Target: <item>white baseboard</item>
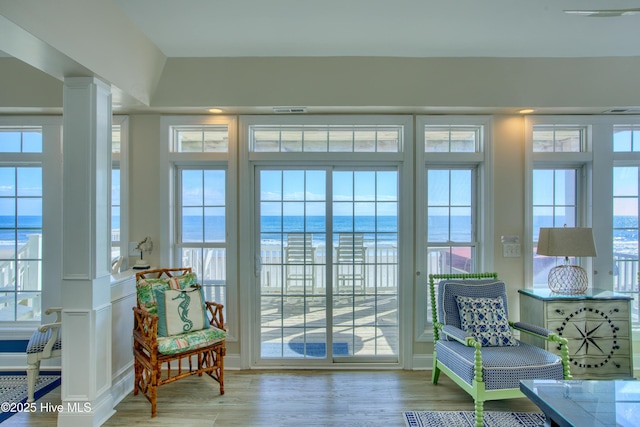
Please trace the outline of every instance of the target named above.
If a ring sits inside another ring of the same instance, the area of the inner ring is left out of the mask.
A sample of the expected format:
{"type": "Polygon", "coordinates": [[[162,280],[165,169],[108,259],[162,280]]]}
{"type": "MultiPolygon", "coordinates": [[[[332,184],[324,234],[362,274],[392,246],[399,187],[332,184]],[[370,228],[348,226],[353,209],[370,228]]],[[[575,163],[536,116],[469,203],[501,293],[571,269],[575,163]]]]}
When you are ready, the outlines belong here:
{"type": "Polygon", "coordinates": [[[134,383],[135,375],[133,361],[118,372],[114,374],[112,378],[111,393],[114,407],[124,399],[128,394],[132,392],[134,383]]]}
{"type": "Polygon", "coordinates": [[[413,356],[412,361],[412,370],[431,370],[433,367],[433,354],[419,354],[413,356]]]}
{"type": "Polygon", "coordinates": [[[238,354],[227,354],[224,359],[224,366],[225,370],[240,370],[240,355],[238,354]]]}

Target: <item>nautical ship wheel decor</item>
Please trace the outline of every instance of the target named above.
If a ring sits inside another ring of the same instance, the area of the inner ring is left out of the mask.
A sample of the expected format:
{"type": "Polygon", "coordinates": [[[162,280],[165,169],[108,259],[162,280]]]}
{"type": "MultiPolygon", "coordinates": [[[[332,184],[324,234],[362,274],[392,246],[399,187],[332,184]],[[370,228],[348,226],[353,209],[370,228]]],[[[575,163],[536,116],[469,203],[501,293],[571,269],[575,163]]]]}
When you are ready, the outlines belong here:
{"type": "Polygon", "coordinates": [[[620,348],[617,341],[617,333],[619,329],[607,313],[593,307],[581,307],[567,315],[564,319],[561,326],[557,328],[557,334],[569,340],[569,359],[572,364],[581,368],[592,369],[600,368],[611,362],[615,352],[620,348]]]}

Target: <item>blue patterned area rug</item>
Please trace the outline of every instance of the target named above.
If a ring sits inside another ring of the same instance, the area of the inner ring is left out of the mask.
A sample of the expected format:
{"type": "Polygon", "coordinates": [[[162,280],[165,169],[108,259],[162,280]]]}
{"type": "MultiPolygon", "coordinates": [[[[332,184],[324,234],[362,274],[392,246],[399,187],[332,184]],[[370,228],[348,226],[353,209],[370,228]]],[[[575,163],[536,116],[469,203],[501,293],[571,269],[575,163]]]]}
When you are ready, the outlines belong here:
{"type": "MultiPolygon", "coordinates": [[[[448,411],[444,412],[436,411],[411,411],[403,413],[405,424],[409,427],[475,427],[475,413],[472,411],[448,411]]],[[[545,418],[544,414],[517,412],[506,412],[484,411],[484,427],[517,427],[521,426],[532,427],[544,426],[545,418]]]]}
{"type": "MultiPolygon", "coordinates": [[[[0,374],[0,401],[3,407],[0,413],[0,423],[16,413],[16,404],[20,404],[27,401],[27,379],[26,374],[22,375],[15,373],[4,373],[0,374]]],[[[43,396],[60,385],[61,381],[60,375],[50,375],[40,375],[36,382],[34,397],[36,400],[43,396]]]]}

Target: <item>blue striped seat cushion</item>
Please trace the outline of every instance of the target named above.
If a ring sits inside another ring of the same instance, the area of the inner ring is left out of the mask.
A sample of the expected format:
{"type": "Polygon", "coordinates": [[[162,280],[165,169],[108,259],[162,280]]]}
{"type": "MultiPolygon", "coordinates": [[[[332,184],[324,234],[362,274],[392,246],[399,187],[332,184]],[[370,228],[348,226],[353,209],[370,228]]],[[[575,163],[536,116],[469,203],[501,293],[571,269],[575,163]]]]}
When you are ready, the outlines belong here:
{"type": "MultiPolygon", "coordinates": [[[[52,333],[52,329],[49,329],[45,332],[40,332],[38,329],[34,332],[29,341],[27,346],[26,353],[29,354],[38,353],[43,351],[47,343],[50,338],[52,333]]],[[[61,334],[59,330],[57,339],[53,346],[53,350],[61,349],[62,345],[61,340],[61,334]]]]}
{"type": "MultiPolygon", "coordinates": [[[[550,379],[563,380],[563,367],[560,357],[530,344],[518,341],[519,346],[501,347],[482,347],[483,378],[487,390],[519,388],[519,381],[525,379],[550,379]]],[[[457,342],[440,340],[436,344],[436,351],[437,359],[452,370],[471,386],[474,374],[474,348],[465,346],[457,342]]]]}

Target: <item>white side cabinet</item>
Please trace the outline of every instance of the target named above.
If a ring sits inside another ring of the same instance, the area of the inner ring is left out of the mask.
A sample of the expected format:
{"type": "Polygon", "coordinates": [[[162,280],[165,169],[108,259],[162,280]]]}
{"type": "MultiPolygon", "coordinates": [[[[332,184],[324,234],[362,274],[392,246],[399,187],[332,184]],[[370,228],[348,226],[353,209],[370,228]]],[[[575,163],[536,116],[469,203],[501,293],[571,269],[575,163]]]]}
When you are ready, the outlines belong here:
{"type": "MultiPolygon", "coordinates": [[[[574,379],[616,379],[633,377],[633,360],[630,311],[631,297],[624,295],[597,289],[593,289],[579,295],[560,295],[547,290],[519,290],[520,298],[520,317],[521,321],[545,327],[568,340],[571,373],[574,379]]],[[[560,355],[559,345],[541,340],[523,333],[520,339],[560,355]]]]}

